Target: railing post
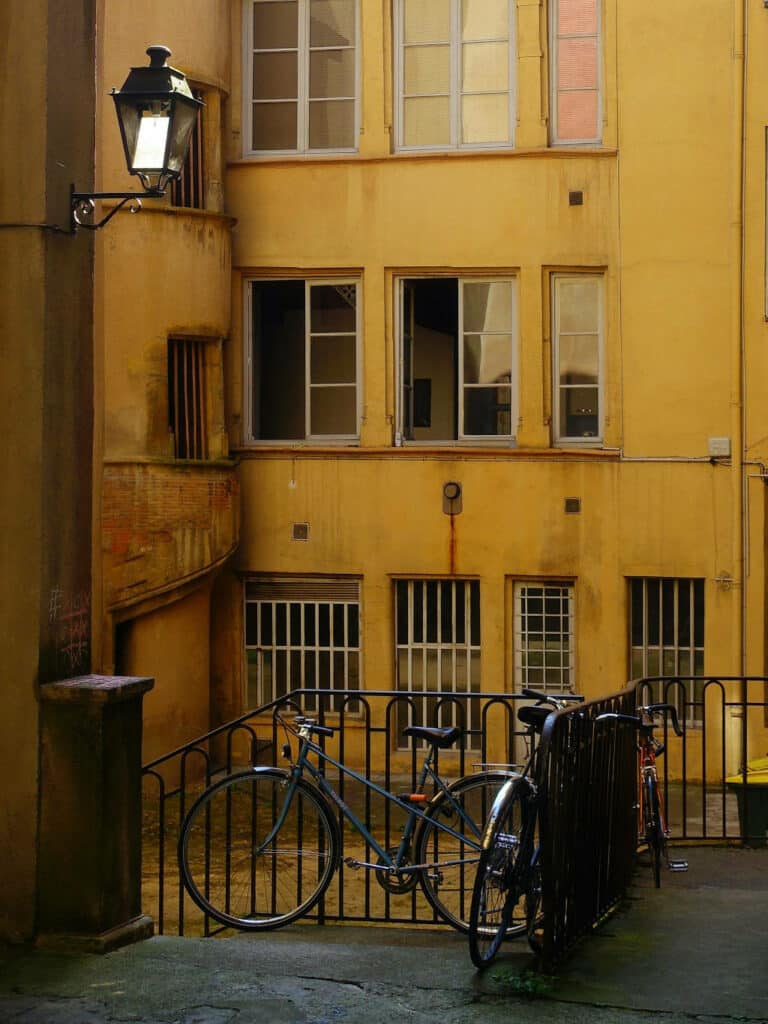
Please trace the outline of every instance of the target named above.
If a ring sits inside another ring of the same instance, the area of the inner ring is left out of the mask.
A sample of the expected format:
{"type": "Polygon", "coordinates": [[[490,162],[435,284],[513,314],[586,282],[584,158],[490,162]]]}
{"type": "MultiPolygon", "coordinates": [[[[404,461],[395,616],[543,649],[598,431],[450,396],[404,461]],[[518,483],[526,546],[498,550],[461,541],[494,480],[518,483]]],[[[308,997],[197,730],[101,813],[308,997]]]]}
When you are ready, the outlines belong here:
{"type": "Polygon", "coordinates": [[[41,782],[40,799],[38,944],[95,952],[102,952],[152,936],[153,920],[141,913],[141,767],[142,697],[155,684],[151,678],[98,676],[90,675],[41,685],[41,782]]]}

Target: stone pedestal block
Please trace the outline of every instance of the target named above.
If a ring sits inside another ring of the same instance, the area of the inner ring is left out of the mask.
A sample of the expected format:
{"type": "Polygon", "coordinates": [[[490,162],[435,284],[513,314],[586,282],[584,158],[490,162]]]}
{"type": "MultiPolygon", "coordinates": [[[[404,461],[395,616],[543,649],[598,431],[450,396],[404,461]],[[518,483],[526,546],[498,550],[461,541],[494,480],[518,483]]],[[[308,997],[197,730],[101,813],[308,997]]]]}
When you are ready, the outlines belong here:
{"type": "Polygon", "coordinates": [[[152,935],[152,920],[141,914],[141,751],[143,694],[155,685],[151,678],[97,676],[89,675],[46,684],[40,687],[41,729],[38,943],[94,951],[104,951],[152,935]]]}

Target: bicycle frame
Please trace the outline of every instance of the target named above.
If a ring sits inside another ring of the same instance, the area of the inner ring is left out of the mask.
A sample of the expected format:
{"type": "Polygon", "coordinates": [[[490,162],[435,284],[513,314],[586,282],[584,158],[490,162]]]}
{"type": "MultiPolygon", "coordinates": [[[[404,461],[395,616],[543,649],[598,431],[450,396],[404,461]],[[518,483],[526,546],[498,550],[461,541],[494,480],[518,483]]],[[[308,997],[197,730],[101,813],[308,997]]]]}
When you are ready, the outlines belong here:
{"type": "MultiPolygon", "coordinates": [[[[403,865],[403,860],[410,846],[418,820],[430,820],[437,829],[471,846],[479,852],[481,847],[481,831],[453,798],[449,788],[432,768],[433,750],[426,753],[417,784],[417,792],[421,791],[427,780],[431,780],[438,791],[430,802],[439,794],[443,794],[475,837],[474,842],[470,835],[460,833],[450,826],[433,818],[335,759],[311,740],[305,727],[299,727],[300,742],[299,753],[291,769],[289,784],[284,802],[273,828],[259,849],[267,848],[283,824],[299,781],[307,770],[320,791],[336,805],[344,816],[379,856],[380,864],[354,861],[354,866],[403,874],[411,874],[438,866],[434,864],[403,865]],[[394,858],[376,839],[325,777],[320,769],[309,760],[309,753],[315,754],[321,763],[329,763],[341,772],[405,811],[408,815],[401,840],[394,858]]],[[[438,863],[446,866],[460,861],[442,861],[438,863]]],[[[510,777],[517,773],[510,772],[510,777]]]]}

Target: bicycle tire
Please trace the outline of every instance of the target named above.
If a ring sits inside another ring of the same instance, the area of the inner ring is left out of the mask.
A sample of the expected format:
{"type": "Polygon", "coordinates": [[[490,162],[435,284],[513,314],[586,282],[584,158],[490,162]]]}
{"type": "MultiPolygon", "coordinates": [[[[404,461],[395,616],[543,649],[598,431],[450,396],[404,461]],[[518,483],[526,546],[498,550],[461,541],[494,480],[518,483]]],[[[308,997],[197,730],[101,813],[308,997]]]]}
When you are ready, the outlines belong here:
{"type": "Polygon", "coordinates": [[[644,807],[646,838],[651,859],[655,887],[660,889],[661,881],[661,862],[666,843],[660,811],[660,805],[657,782],[652,776],[648,775],[645,780],[644,807]]]}
{"type": "Polygon", "coordinates": [[[468,931],[472,887],[486,822],[497,794],[510,777],[506,772],[483,772],[460,778],[449,787],[450,798],[444,793],[439,794],[426,810],[427,819],[421,820],[414,844],[414,859],[417,864],[453,861],[433,872],[419,871],[419,881],[426,898],[439,917],[463,934],[468,931]],[[438,822],[443,822],[473,841],[472,843],[459,840],[439,828],[438,822]],[[475,825],[469,832],[456,808],[457,803],[475,825]]]}
{"type": "Polygon", "coordinates": [[[528,808],[533,790],[526,779],[514,779],[501,790],[493,809],[488,824],[474,884],[470,911],[469,942],[470,957],[477,968],[483,969],[493,961],[503,940],[527,931],[526,910],[521,885],[524,880],[522,869],[533,857],[533,832],[531,816],[535,811],[528,808]]]}
{"type": "Polygon", "coordinates": [[[207,789],[192,806],[182,825],[178,847],[180,874],[187,892],[198,907],[223,925],[243,930],[266,930],[280,927],[308,913],[328,887],[339,862],[340,844],[336,822],[322,795],[302,778],[298,781],[282,825],[274,837],[268,838],[277,816],[283,808],[290,776],[280,769],[253,769],[228,776],[207,789]],[[260,846],[269,838],[269,844],[261,851],[260,846]]]}
{"type": "MultiPolygon", "coordinates": [[[[529,946],[534,954],[540,956],[543,951],[544,941],[543,926],[544,922],[542,896],[542,879],[541,866],[538,860],[538,853],[535,853],[528,891],[525,895],[526,929],[529,946]]],[[[538,851],[538,841],[535,839],[536,848],[538,851]]]]}

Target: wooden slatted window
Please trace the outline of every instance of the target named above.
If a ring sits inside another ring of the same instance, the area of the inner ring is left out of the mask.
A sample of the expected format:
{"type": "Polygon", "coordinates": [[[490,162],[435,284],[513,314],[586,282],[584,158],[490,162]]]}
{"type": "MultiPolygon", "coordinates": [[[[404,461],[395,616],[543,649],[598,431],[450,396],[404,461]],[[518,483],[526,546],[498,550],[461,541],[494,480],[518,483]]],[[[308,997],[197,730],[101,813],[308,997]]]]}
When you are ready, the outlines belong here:
{"type": "MultiPolygon", "coordinates": [[[[202,112],[203,108],[199,108],[189,150],[179,179],[171,183],[171,204],[176,206],[199,209],[205,209],[205,180],[204,145],[202,112]]],[[[196,99],[203,100],[203,93],[199,90],[192,90],[196,99]]]]}
{"type": "Polygon", "coordinates": [[[207,459],[206,377],[205,364],[206,342],[200,340],[172,338],[168,343],[168,398],[169,430],[173,437],[175,457],[181,459],[207,459]]]}

